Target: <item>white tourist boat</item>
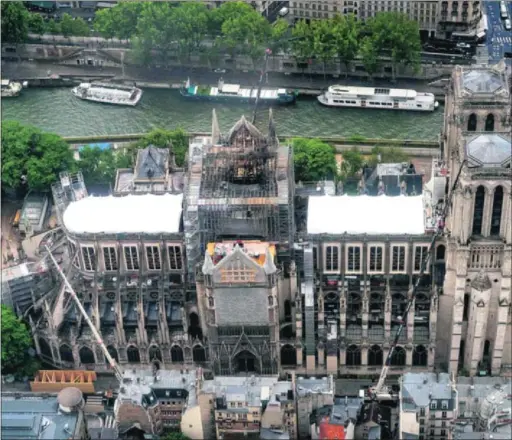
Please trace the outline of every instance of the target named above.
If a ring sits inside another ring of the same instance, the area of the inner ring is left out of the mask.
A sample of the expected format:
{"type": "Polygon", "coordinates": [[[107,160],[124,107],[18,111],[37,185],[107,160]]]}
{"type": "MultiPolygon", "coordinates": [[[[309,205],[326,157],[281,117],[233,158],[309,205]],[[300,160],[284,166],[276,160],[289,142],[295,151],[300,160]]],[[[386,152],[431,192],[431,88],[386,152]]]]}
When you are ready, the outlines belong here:
{"type": "Polygon", "coordinates": [[[2,98],[9,97],[15,97],[19,95],[24,86],[26,87],[26,83],[21,84],[23,83],[8,80],[6,79],[2,79],[1,82],[1,96],[2,98]]]}
{"type": "Polygon", "coordinates": [[[123,85],[99,83],[82,83],[78,86],[73,88],[72,91],[75,96],[81,99],[96,102],[109,104],[135,106],[140,100],[142,96],[142,90],[136,87],[124,86],[123,85]]]}
{"type": "Polygon", "coordinates": [[[358,87],[339,85],[334,85],[329,87],[327,91],[316,98],[320,103],[327,106],[338,107],[373,108],[395,110],[426,111],[433,111],[437,108],[439,104],[435,99],[435,95],[431,93],[419,93],[414,90],[406,89],[375,88],[371,87],[358,87]]]}

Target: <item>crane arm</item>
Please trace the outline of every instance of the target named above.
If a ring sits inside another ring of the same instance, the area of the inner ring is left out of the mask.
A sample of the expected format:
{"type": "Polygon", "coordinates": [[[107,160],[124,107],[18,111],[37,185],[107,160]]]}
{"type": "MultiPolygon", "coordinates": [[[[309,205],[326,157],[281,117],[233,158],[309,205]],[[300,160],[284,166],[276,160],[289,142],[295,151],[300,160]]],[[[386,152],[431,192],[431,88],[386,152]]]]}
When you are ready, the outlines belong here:
{"type": "MultiPolygon", "coordinates": [[[[376,386],[370,390],[370,396],[372,400],[376,399],[378,394],[382,391],[389,369],[394,351],[398,343],[398,341],[406,324],[408,314],[414,302],[419,284],[429,264],[430,264],[435,247],[436,240],[443,234],[442,228],[438,228],[431,240],[427,253],[427,257],[422,260],[418,277],[413,287],[403,316],[394,338],[392,342],[385,362],[376,386]]],[[[455,189],[466,161],[465,159],[461,164],[442,210],[441,217],[442,221],[444,222],[448,213],[448,210],[452,200],[455,189]]]]}
{"type": "Polygon", "coordinates": [[[62,270],[53,256],[49,247],[45,246],[49,256],[65,285],[75,302],[83,317],[87,323],[101,348],[110,365],[113,369],[117,379],[121,382],[123,378],[123,372],[113,357],[111,356],[106,347],[101,336],[95,327],[80,301],[76,293],[62,270]]]}

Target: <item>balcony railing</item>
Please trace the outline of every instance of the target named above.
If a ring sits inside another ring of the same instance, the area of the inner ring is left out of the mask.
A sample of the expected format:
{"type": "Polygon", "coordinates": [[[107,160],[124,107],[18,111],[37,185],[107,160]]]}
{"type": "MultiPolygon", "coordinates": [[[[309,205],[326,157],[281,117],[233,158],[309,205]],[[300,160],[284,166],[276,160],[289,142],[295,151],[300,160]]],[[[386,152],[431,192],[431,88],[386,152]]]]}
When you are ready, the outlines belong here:
{"type": "Polygon", "coordinates": [[[503,245],[475,245],[471,247],[470,257],[468,263],[468,269],[500,269],[502,264],[503,252],[503,245]]]}

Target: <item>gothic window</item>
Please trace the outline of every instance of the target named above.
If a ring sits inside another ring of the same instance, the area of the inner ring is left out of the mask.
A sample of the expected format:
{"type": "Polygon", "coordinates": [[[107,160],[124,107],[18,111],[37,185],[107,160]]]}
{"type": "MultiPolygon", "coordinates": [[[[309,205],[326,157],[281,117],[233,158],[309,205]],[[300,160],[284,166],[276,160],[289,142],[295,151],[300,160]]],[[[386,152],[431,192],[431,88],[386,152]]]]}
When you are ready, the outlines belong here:
{"type": "Polygon", "coordinates": [[[485,131],[488,132],[492,132],[494,131],[495,119],[493,114],[491,113],[487,115],[485,122],[485,131]]]}
{"type": "Polygon", "coordinates": [[[391,362],[390,362],[392,366],[405,366],[406,362],[406,353],[404,348],[399,346],[397,346],[393,352],[391,358],[391,362]]]}
{"type": "Polygon", "coordinates": [[[349,366],[360,366],[361,364],[361,351],[359,347],[355,345],[352,345],[347,348],[346,357],[346,365],[349,366]]]}
{"type": "Polygon", "coordinates": [[[381,366],[383,363],[383,352],[380,346],[376,345],[374,345],[369,349],[368,354],[368,365],[371,366],[381,366]]]}
{"type": "Polygon", "coordinates": [[[182,268],[182,260],[181,247],[176,245],[171,245],[173,246],[168,246],[168,253],[170,269],[173,270],[181,270],[182,268]]]}
{"type": "Polygon", "coordinates": [[[483,186],[479,186],[476,192],[475,198],[474,213],[473,218],[472,235],[481,235],[482,231],[483,217],[484,206],[485,194],[485,189],[483,186]]]}
{"type": "Polygon", "coordinates": [[[499,186],[495,188],[493,200],[490,235],[499,235],[500,231],[502,210],[503,202],[503,187],[499,186]]]}
{"type": "Polygon", "coordinates": [[[214,298],[212,296],[208,296],[208,301],[209,307],[214,307],[214,298]]]}
{"type": "Polygon", "coordinates": [[[428,359],[428,355],[427,350],[424,345],[419,345],[414,348],[413,355],[413,366],[427,366],[428,359]]]}
{"type": "Polygon", "coordinates": [[[445,260],[445,257],[446,249],[444,245],[439,245],[436,249],[436,260],[441,261],[445,260]]]}
{"type": "Polygon", "coordinates": [[[402,245],[392,246],[392,259],[391,272],[405,272],[405,264],[406,250],[406,246],[402,245]]]}
{"type": "MultiPolygon", "coordinates": [[[[418,245],[420,246],[415,246],[414,263],[414,271],[416,272],[420,272],[423,263],[428,257],[428,246],[418,245]]],[[[429,268],[425,267],[425,272],[427,272],[429,268]]]]}
{"type": "Polygon", "coordinates": [[[318,249],[315,245],[313,248],[313,267],[314,271],[317,271],[318,269],[318,249]]]}
{"type": "Polygon", "coordinates": [[[369,272],[383,272],[383,246],[370,246],[369,259],[369,267],[368,265],[369,272]]]}
{"type": "Polygon", "coordinates": [[[103,255],[105,266],[105,271],[117,271],[118,268],[116,251],[115,247],[111,246],[107,246],[109,247],[103,247],[103,255]]]}
{"type": "Polygon", "coordinates": [[[124,253],[126,268],[128,270],[139,270],[139,264],[138,251],[137,246],[124,246],[124,253]]]}
{"type": "Polygon", "coordinates": [[[268,302],[269,306],[273,306],[273,298],[270,294],[270,296],[268,296],[268,302]]]}
{"type": "Polygon", "coordinates": [[[347,252],[347,272],[361,272],[361,246],[349,246],[347,252]]]}
{"type": "Polygon", "coordinates": [[[328,271],[339,271],[339,247],[337,246],[327,246],[326,249],[326,263],[325,270],[328,271]]]}
{"type": "Polygon", "coordinates": [[[467,131],[476,131],[477,125],[477,118],[476,114],[472,113],[469,117],[468,120],[467,131]]]}
{"type": "Polygon", "coordinates": [[[85,271],[95,271],[96,267],[95,250],[93,246],[83,246],[82,249],[82,255],[84,263],[84,267],[85,271]]]}
{"type": "Polygon", "coordinates": [[[161,270],[161,266],[160,257],[159,247],[155,245],[150,245],[152,246],[146,246],[146,254],[147,260],[148,270],[161,270]]]}

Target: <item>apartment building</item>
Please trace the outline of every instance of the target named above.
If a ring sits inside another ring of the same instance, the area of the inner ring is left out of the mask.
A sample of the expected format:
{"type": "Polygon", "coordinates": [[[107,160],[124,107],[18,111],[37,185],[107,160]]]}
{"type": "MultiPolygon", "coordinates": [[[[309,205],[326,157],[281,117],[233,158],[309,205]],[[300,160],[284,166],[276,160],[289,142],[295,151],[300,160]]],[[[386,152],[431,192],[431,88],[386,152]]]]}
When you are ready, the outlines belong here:
{"type": "Polygon", "coordinates": [[[403,0],[399,1],[391,0],[318,0],[316,1],[290,1],[290,11],[294,19],[307,19],[330,18],[337,14],[354,14],[359,20],[365,20],[374,16],[378,13],[391,11],[404,13],[412,20],[417,22],[422,33],[427,37],[435,37],[447,38],[454,32],[471,32],[476,36],[476,30],[481,17],[481,1],[467,1],[415,0],[403,0]]]}

